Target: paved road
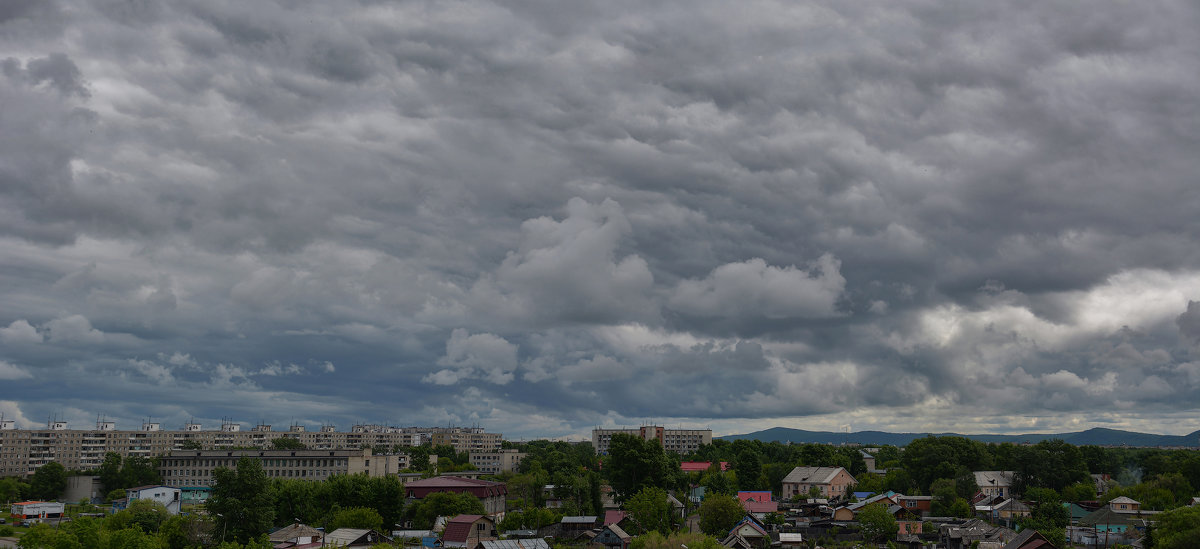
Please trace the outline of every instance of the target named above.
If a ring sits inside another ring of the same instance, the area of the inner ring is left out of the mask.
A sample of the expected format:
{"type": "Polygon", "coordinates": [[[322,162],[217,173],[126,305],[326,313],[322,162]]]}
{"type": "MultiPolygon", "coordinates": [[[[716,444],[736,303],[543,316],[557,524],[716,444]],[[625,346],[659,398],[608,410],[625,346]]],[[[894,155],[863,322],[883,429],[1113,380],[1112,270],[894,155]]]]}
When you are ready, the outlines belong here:
{"type": "Polygon", "coordinates": [[[17,547],[17,538],[0,538],[0,548],[13,548],[17,547]]]}

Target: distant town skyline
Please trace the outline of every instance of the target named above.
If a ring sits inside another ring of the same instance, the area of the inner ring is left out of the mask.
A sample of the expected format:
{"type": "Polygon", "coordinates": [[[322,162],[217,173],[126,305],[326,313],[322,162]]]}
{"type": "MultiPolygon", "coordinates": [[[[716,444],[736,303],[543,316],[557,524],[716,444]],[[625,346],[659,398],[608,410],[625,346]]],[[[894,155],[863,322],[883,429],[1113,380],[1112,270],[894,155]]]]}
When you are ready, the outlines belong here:
{"type": "Polygon", "coordinates": [[[151,417],[167,426],[232,418],[242,422],[483,426],[508,438],[585,438],[593,427],[656,425],[711,429],[716,437],[778,426],[823,431],[1046,433],[1103,427],[1182,436],[1200,428],[1200,94],[1200,6],[1187,2],[1098,6],[1048,2],[1022,7],[978,0],[948,6],[890,2],[694,2],[573,4],[468,0],[451,4],[182,1],[168,4],[21,0],[0,6],[0,413],[27,428],[56,416],[86,427],[99,414],[129,426],[151,417]]]}

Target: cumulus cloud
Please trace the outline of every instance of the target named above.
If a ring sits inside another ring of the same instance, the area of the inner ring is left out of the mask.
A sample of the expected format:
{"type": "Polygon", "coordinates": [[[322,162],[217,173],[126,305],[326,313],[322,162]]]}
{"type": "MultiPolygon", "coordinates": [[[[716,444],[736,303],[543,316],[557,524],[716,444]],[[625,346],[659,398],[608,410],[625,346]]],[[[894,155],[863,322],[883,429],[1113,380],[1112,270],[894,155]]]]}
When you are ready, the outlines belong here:
{"type": "Polygon", "coordinates": [[[47,339],[53,343],[101,344],[106,342],[106,337],[104,333],[92,327],[90,321],[82,315],[72,315],[52,320],[46,323],[47,339]]]}
{"type": "Polygon", "coordinates": [[[771,423],[829,429],[844,425],[938,431],[962,425],[985,431],[1080,429],[1099,424],[1195,431],[1200,346],[1200,252],[1196,247],[1197,51],[1196,6],[1181,2],[1105,9],[1045,2],[1022,10],[998,2],[969,1],[952,11],[885,1],[732,4],[708,1],[560,6],[468,0],[454,4],[229,2],[126,3],[58,0],[0,4],[0,341],[13,407],[33,418],[69,410],[86,424],[98,412],[133,423],[150,414],[169,422],[228,417],[328,422],[477,423],[513,436],[579,435],[595,424],[674,422],[745,431],[771,423]],[[141,389],[148,398],[130,403],[102,396],[141,389]],[[400,417],[380,417],[395,398],[407,403],[400,417]],[[387,398],[362,395],[362,386],[385,387],[387,398]]]}
{"type": "Polygon", "coordinates": [[[439,365],[452,367],[457,370],[444,370],[431,374],[423,379],[428,382],[444,385],[453,383],[470,376],[478,371],[484,379],[495,384],[503,385],[512,381],[517,364],[517,346],[496,335],[488,333],[470,334],[464,329],[455,329],[446,343],[446,354],[438,361],[439,365]]]}
{"type": "Polygon", "coordinates": [[[0,379],[9,380],[16,380],[20,379],[31,378],[32,374],[19,366],[4,361],[0,361],[0,379]]]}
{"type": "Polygon", "coordinates": [[[8,344],[27,343],[39,343],[43,341],[43,336],[25,319],[14,320],[7,328],[0,328],[0,340],[8,344]]]}
{"type": "Polygon", "coordinates": [[[571,198],[566,205],[567,216],[561,222],[545,216],[522,222],[520,247],[506,256],[493,278],[485,278],[471,290],[483,301],[480,305],[515,309],[523,315],[586,323],[605,323],[621,320],[646,318],[653,310],[648,300],[653,278],[645,260],[635,254],[618,257],[618,246],[633,230],[620,204],[608,198],[596,205],[579,198],[571,198]]]}
{"type": "Polygon", "coordinates": [[[809,271],[790,266],[781,268],[768,265],[760,258],[719,266],[703,280],[682,281],[671,297],[670,306],[685,313],[708,317],[745,316],[760,316],[770,319],[803,318],[818,318],[836,315],[836,301],[844,290],[846,281],[839,271],[840,262],[827,253],[814,263],[809,271]]]}

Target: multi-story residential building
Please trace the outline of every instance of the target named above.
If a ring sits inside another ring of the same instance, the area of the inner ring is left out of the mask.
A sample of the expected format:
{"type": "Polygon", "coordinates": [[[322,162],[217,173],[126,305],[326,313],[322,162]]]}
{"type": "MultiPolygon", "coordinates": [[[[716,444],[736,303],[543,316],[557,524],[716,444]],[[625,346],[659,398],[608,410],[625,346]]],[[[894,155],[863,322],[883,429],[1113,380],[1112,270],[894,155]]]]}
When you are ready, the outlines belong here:
{"type": "Polygon", "coordinates": [[[502,449],[494,452],[469,452],[469,461],[478,471],[484,474],[494,475],[502,473],[515,471],[517,467],[526,454],[514,449],[502,449]]]}
{"type": "Polygon", "coordinates": [[[598,454],[607,454],[613,434],[628,434],[648,440],[657,440],[665,450],[683,454],[688,454],[697,451],[701,446],[712,442],[712,431],[708,429],[671,429],[658,426],[643,426],[639,428],[627,428],[611,429],[597,428],[592,430],[592,444],[598,454]]]}
{"type": "Polygon", "coordinates": [[[455,447],[456,451],[495,451],[500,449],[501,434],[488,433],[477,427],[393,427],[378,425],[355,425],[348,431],[338,431],[328,424],[313,432],[300,425],[291,425],[287,431],[275,431],[270,424],[260,424],[245,432],[239,423],[225,420],[218,430],[204,430],[200,423],[188,422],[181,430],[163,430],[159,423],[147,421],[138,430],[118,430],[114,421],[100,420],[91,430],[72,430],[65,421],[50,421],[44,429],[16,429],[13,420],[0,419],[0,476],[17,476],[30,474],[43,464],[56,461],[68,469],[93,469],[102,465],[106,453],[113,452],[125,457],[135,456],[146,457],[162,456],[176,450],[212,450],[240,448],[271,449],[276,438],[286,438],[298,441],[310,450],[332,450],[409,447],[430,443],[444,443],[455,447]]]}
{"type": "Polygon", "coordinates": [[[213,470],[221,467],[234,468],[243,456],[260,460],[267,476],[273,478],[290,478],[321,481],[333,475],[364,473],[374,478],[394,474],[408,466],[407,455],[373,455],[371,449],[343,450],[251,450],[192,450],[172,451],[160,461],[160,471],[164,484],[172,486],[213,486],[213,470]]]}
{"type": "Polygon", "coordinates": [[[846,496],[848,487],[856,483],[855,479],[843,467],[796,467],[782,480],[782,496],[785,500],[808,494],[815,487],[822,498],[840,498],[846,496]]]}
{"type": "Polygon", "coordinates": [[[434,446],[447,445],[452,446],[456,452],[489,452],[498,451],[501,446],[501,435],[496,433],[488,433],[478,427],[449,427],[447,428],[435,428],[430,431],[431,441],[434,446]]]}

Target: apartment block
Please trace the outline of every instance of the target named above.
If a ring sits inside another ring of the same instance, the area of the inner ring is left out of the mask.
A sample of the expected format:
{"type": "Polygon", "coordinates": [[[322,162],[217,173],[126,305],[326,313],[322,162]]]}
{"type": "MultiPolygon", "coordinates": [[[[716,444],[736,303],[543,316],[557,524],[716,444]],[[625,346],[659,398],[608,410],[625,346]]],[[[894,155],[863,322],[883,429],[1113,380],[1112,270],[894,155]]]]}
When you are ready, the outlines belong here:
{"type": "Polygon", "coordinates": [[[183,450],[215,450],[239,448],[273,449],[272,441],[278,438],[296,439],[309,450],[335,450],[408,447],[430,443],[451,445],[458,451],[495,451],[500,449],[501,435],[475,427],[397,427],[365,424],[355,425],[348,431],[339,431],[327,424],[312,432],[302,425],[292,425],[285,431],[275,431],[270,424],[260,424],[243,431],[239,423],[224,421],[218,429],[204,430],[200,423],[186,423],[181,430],[163,430],[160,423],[145,421],[138,430],[118,430],[114,421],[97,421],[95,429],[86,430],[70,429],[65,421],[49,421],[45,429],[16,429],[13,421],[0,418],[0,476],[29,475],[42,465],[54,461],[69,469],[87,470],[100,467],[107,453],[114,452],[124,457],[137,456],[148,458],[183,450]]]}
{"type": "Polygon", "coordinates": [[[644,426],[637,428],[629,428],[609,429],[597,428],[592,430],[592,444],[598,454],[608,454],[611,439],[614,434],[627,434],[649,440],[657,440],[665,450],[683,454],[687,454],[697,451],[701,446],[712,442],[712,431],[708,429],[671,429],[658,426],[644,426]]]}
{"type": "Polygon", "coordinates": [[[486,433],[482,428],[472,427],[451,427],[447,428],[437,428],[431,432],[431,441],[434,446],[445,445],[452,446],[456,452],[492,452],[500,450],[501,444],[501,435],[497,433],[486,433]]]}
{"type": "Polygon", "coordinates": [[[527,455],[515,449],[502,449],[494,452],[469,452],[469,461],[480,473],[491,475],[516,471],[519,464],[527,455]]]}
{"type": "Polygon", "coordinates": [[[234,468],[242,457],[249,457],[261,461],[264,471],[268,477],[321,481],[338,474],[366,474],[373,477],[392,475],[408,467],[408,457],[404,455],[373,455],[370,449],[351,450],[195,450],[173,451],[161,458],[159,470],[164,484],[172,486],[213,486],[213,471],[219,467],[234,468]]]}

